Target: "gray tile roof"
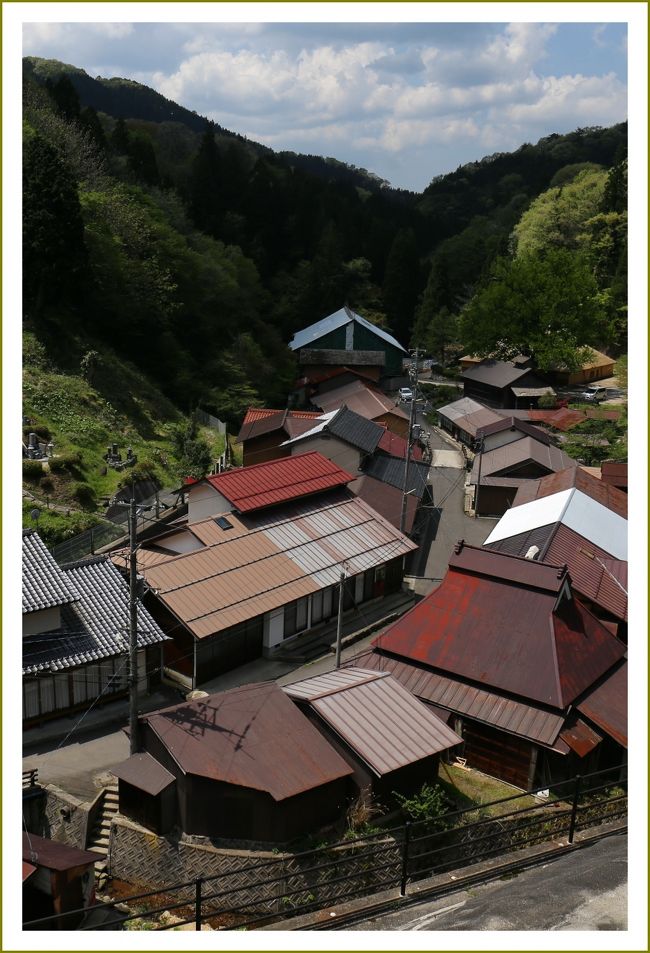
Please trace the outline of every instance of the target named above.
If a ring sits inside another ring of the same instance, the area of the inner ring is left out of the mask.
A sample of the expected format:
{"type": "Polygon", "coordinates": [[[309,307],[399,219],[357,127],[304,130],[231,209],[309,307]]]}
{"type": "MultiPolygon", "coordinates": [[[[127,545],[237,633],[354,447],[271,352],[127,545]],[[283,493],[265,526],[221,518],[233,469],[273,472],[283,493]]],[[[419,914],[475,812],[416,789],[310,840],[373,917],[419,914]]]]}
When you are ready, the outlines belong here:
{"type": "Polygon", "coordinates": [[[22,543],[22,612],[27,613],[68,604],[78,599],[79,597],[72,580],[64,574],[40,538],[34,530],[24,530],[22,543]]]}
{"type": "MultiPolygon", "coordinates": [[[[23,674],[31,674],[41,671],[58,671],[108,658],[125,652],[128,644],[129,609],[128,586],[119,571],[107,557],[102,556],[64,567],[61,571],[65,578],[79,595],[77,602],[64,605],[61,611],[61,627],[54,631],[35,634],[23,638],[23,674]]],[[[143,605],[138,603],[138,647],[142,648],[162,642],[167,638],[143,605]]]]}
{"type": "Polygon", "coordinates": [[[327,424],[326,429],[332,434],[349,443],[367,453],[373,453],[385,432],[385,428],[371,420],[365,418],[344,406],[334,418],[327,424]]]}
{"type": "MultiPolygon", "coordinates": [[[[364,473],[380,481],[402,490],[404,485],[405,460],[379,455],[369,460],[364,469],[364,473]]],[[[429,465],[411,460],[409,468],[407,491],[414,490],[417,497],[421,498],[424,494],[426,488],[429,469],[429,465]]]]}

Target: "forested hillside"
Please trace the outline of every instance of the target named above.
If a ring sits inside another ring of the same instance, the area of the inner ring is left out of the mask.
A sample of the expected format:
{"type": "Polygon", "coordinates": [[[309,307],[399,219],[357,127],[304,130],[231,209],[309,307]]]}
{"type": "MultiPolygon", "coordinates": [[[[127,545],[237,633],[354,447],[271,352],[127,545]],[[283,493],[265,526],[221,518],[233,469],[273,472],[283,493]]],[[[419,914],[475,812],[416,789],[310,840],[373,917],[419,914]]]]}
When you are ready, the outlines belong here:
{"type": "Polygon", "coordinates": [[[385,188],[372,174],[330,159],[273,152],[211,123],[131,81],[96,79],[65,64],[28,58],[24,75],[24,323],[61,361],[87,347],[108,345],[143,371],[186,413],[199,404],[236,427],[246,406],[256,402],[284,405],[296,370],[286,343],[293,332],[348,303],[364,316],[387,327],[405,344],[419,343],[443,358],[460,350],[530,349],[543,363],[559,358],[571,362],[584,344],[621,352],[625,348],[626,204],[626,126],[582,130],[523,146],[513,154],[492,156],[434,180],[421,196],[385,188]]]}

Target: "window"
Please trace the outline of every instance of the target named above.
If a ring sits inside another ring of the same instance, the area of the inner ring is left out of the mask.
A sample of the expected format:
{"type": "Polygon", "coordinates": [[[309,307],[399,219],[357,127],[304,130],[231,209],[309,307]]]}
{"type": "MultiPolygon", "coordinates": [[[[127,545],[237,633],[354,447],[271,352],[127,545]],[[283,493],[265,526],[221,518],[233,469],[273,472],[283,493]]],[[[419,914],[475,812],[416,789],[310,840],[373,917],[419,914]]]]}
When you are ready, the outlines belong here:
{"type": "Polygon", "coordinates": [[[223,530],[227,530],[233,528],[233,524],[224,516],[217,516],[214,520],[217,525],[223,530]]]}

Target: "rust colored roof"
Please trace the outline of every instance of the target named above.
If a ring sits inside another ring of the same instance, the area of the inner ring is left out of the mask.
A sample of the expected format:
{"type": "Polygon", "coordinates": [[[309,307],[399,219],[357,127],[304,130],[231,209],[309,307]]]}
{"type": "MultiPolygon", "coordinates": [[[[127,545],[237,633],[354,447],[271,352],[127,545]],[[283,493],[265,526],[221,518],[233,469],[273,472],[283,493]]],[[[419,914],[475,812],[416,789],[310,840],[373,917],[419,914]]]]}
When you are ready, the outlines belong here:
{"type": "MultiPolygon", "coordinates": [[[[389,484],[368,475],[364,475],[355,480],[351,487],[352,491],[386,519],[395,527],[400,528],[403,498],[401,490],[389,484]]],[[[415,495],[411,494],[407,496],[404,532],[408,535],[412,529],[419,502],[415,495]]]]}
{"type": "MultiPolygon", "coordinates": [[[[406,459],[407,443],[405,439],[384,428],[384,432],[379,442],[377,449],[390,455],[402,459],[406,459]]],[[[418,446],[414,445],[411,449],[411,458],[417,461],[421,461],[423,457],[422,451],[418,446]]]]}
{"type": "Polygon", "coordinates": [[[32,877],[36,872],[37,868],[27,862],[23,861],[22,866],[22,882],[24,883],[32,877]]]}
{"type": "Polygon", "coordinates": [[[581,467],[570,467],[537,479],[529,480],[517,492],[513,505],[514,507],[572,488],[576,488],[588,496],[622,517],[627,518],[627,497],[625,493],[592,476],[581,467]]]}
{"type": "Polygon", "coordinates": [[[348,663],[389,673],[399,680],[401,684],[420,699],[442,711],[454,712],[518,736],[532,740],[548,747],[553,747],[564,722],[563,715],[536,705],[522,702],[489,690],[469,685],[455,678],[428,670],[414,663],[382,654],[380,637],[378,649],[364,654],[348,663]]]}
{"type": "Polygon", "coordinates": [[[240,429],[236,442],[240,443],[272,432],[276,430],[281,430],[289,435],[294,436],[306,429],[319,416],[317,412],[310,412],[287,410],[272,410],[253,408],[249,408],[240,429]]]}
{"type": "Polygon", "coordinates": [[[344,485],[352,480],[353,476],[316,451],[235,469],[204,478],[208,483],[221,493],[238,512],[246,513],[344,485]]]}
{"type": "Polygon", "coordinates": [[[627,562],[613,558],[609,554],[564,525],[559,523],[544,554],[544,559],[554,564],[567,563],[573,587],[576,591],[600,607],[610,612],[618,619],[627,620],[628,616],[627,572],[627,562]]]}
{"type": "MultiPolygon", "coordinates": [[[[163,604],[198,638],[206,637],[338,582],[342,562],[346,562],[348,574],[354,575],[417,548],[381,515],[347,491],[340,490],[327,499],[308,499],[241,518],[232,513],[226,514],[230,528],[222,529],[213,517],[167,533],[141,545],[138,555],[138,568],[163,604]],[[190,544],[198,547],[189,552],[190,544]]],[[[112,558],[119,564],[124,564],[124,553],[115,553],[112,558]]]]}
{"type": "Polygon", "coordinates": [[[540,422],[559,430],[564,431],[568,431],[586,419],[585,414],[580,411],[567,408],[559,408],[555,410],[538,410],[532,409],[521,413],[526,415],[526,419],[535,422],[540,422]]]}
{"type": "Polygon", "coordinates": [[[185,773],[269,793],[277,802],[350,775],[352,769],[275,683],[267,682],[233,689],[191,702],[186,702],[142,717],[185,773]]]}
{"type": "Polygon", "coordinates": [[[142,791],[153,796],[158,795],[171,784],[175,781],[175,777],[154,758],[149,754],[145,752],[135,754],[111,769],[113,775],[142,791]]]}
{"type": "Polygon", "coordinates": [[[628,464],[611,461],[604,461],[601,465],[601,477],[602,481],[608,484],[619,488],[628,486],[628,464]]]}
{"type": "Polygon", "coordinates": [[[617,743],[627,748],[628,697],[627,686],[627,661],[624,661],[620,666],[607,675],[596,687],[589,690],[577,705],[577,709],[607,735],[614,739],[617,743]]]}
{"type": "Polygon", "coordinates": [[[285,687],[284,691],[294,700],[307,702],[313,710],[379,777],[462,743],[462,739],[390,675],[352,667],[315,677],[285,687]]]}
{"type": "Polygon", "coordinates": [[[572,718],[571,724],[564,728],[560,734],[560,739],[582,759],[591,751],[603,740],[601,735],[591,728],[580,718],[572,718]]]}
{"type": "Polygon", "coordinates": [[[422,663],[442,673],[558,709],[563,709],[614,665],[625,654],[625,649],[598,620],[574,599],[563,594],[557,607],[558,587],[564,588],[564,572],[559,579],[557,568],[485,550],[473,550],[466,559],[452,556],[448,571],[441,585],[387,629],[376,643],[385,651],[403,659],[422,663]]]}
{"type": "Polygon", "coordinates": [[[63,843],[44,838],[31,833],[22,832],[22,860],[35,865],[57,871],[64,871],[79,867],[91,865],[101,859],[98,854],[90,851],[81,850],[63,843]]]}
{"type": "Polygon", "coordinates": [[[391,398],[374,388],[368,387],[363,381],[356,380],[323,394],[319,394],[312,398],[312,402],[318,405],[326,413],[345,405],[351,410],[358,414],[371,420],[381,417],[388,413],[408,421],[408,417],[404,412],[391,398]]]}

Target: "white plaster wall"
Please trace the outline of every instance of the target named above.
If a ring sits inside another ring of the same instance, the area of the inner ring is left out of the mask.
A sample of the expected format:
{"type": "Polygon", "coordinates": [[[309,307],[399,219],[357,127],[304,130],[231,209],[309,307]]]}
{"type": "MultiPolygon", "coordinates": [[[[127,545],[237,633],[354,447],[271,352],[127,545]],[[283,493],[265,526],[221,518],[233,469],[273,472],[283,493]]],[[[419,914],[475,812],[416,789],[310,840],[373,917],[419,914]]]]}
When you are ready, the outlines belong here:
{"type": "Polygon", "coordinates": [[[361,457],[359,450],[334,437],[327,438],[320,435],[316,435],[306,440],[300,441],[292,445],[292,455],[308,452],[317,451],[340,467],[354,475],[358,473],[361,457]]]}
{"type": "Polygon", "coordinates": [[[222,494],[208,484],[202,483],[190,488],[188,495],[188,521],[191,523],[220,514],[232,511],[232,507],[222,494]]]}
{"type": "Polygon", "coordinates": [[[264,615],[263,626],[263,649],[272,649],[283,641],[284,617],[284,606],[282,606],[264,615]]]}
{"type": "Polygon", "coordinates": [[[23,637],[42,632],[48,632],[60,628],[61,624],[60,607],[54,607],[23,614],[23,637]]]}

